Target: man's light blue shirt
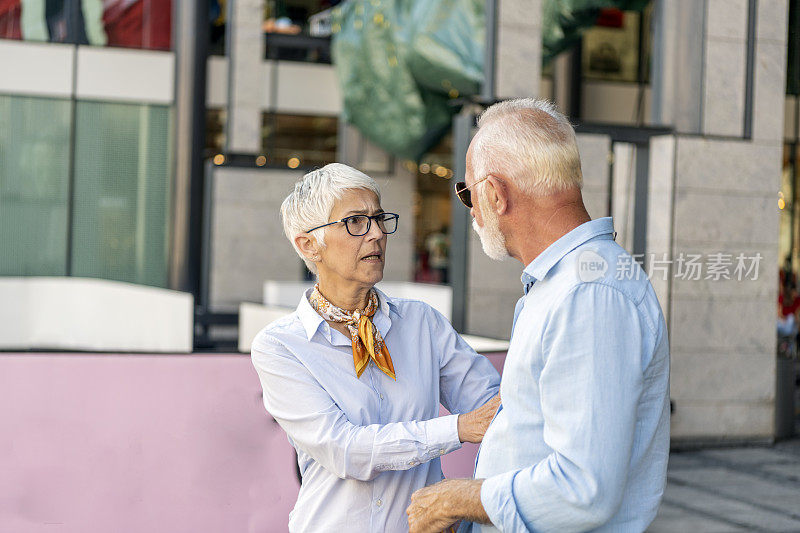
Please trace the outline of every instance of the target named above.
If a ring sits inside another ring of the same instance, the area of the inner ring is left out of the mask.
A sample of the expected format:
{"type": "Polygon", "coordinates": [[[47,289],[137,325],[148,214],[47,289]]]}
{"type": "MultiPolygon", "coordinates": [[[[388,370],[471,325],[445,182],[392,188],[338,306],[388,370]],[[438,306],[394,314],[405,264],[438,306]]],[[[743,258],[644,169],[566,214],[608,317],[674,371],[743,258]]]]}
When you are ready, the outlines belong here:
{"type": "Polygon", "coordinates": [[[582,224],[552,244],[525,268],[522,278],[525,293],[516,306],[513,332],[501,382],[502,407],[484,437],[476,466],[475,478],[485,478],[481,491],[481,501],[495,527],[474,525],[474,531],[643,532],[655,517],[664,488],[669,445],[669,353],[666,326],[657,297],[643,271],[613,239],[613,224],[609,217],[582,224]]]}
{"type": "Polygon", "coordinates": [[[442,480],[440,456],[461,447],[457,432],[457,415],[438,417],[440,403],[455,414],[474,410],[497,394],[500,378],[490,361],[470,348],[441,314],[422,302],[388,297],[378,290],[379,306],[372,320],[386,342],[396,373],[396,382],[370,362],[360,378],[355,375],[351,339],[328,325],[303,296],[295,312],[265,327],[252,343],[252,361],[262,384],[264,406],[285,431],[296,450],[303,483],[288,525],[291,532],[408,532],[406,509],[415,490],[442,480]]]}

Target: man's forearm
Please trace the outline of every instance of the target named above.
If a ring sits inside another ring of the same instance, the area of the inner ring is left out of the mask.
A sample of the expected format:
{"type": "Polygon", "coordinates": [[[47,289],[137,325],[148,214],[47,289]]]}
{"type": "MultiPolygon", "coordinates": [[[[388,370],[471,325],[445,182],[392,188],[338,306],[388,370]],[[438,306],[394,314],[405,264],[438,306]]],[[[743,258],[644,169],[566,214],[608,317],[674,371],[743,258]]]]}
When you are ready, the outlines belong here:
{"type": "Polygon", "coordinates": [[[482,505],[480,494],[483,480],[459,479],[450,479],[418,490],[411,496],[411,504],[406,511],[409,517],[410,533],[420,533],[439,532],[459,520],[466,520],[480,523],[489,524],[490,520],[482,505]]]}
{"type": "Polygon", "coordinates": [[[453,508],[453,514],[457,520],[466,520],[486,524],[490,524],[490,519],[483,506],[481,500],[481,488],[483,481],[482,479],[473,480],[465,479],[456,479],[452,480],[454,486],[452,494],[450,498],[453,508]]]}

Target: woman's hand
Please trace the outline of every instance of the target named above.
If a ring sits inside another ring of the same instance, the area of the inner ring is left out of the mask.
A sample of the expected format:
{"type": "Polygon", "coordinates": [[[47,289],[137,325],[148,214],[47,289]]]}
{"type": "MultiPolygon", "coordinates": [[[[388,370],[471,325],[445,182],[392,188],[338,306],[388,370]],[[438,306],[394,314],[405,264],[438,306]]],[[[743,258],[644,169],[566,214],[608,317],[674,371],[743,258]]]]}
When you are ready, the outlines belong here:
{"type": "Polygon", "coordinates": [[[459,415],[457,421],[458,434],[460,442],[465,442],[480,443],[487,429],[499,407],[501,402],[499,394],[482,406],[470,412],[459,415]]]}

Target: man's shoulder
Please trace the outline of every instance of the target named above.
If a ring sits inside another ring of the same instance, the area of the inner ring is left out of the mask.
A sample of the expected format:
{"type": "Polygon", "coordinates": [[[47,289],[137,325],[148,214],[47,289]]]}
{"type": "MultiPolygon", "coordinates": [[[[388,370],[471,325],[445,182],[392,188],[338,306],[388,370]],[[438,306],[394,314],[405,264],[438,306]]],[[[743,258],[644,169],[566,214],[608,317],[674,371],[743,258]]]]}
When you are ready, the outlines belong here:
{"type": "Polygon", "coordinates": [[[558,279],[558,285],[565,294],[583,288],[582,292],[591,292],[592,287],[602,291],[606,288],[617,291],[638,306],[652,289],[648,277],[637,259],[611,239],[601,239],[587,242],[575,248],[564,256],[553,273],[554,277],[558,279]]]}

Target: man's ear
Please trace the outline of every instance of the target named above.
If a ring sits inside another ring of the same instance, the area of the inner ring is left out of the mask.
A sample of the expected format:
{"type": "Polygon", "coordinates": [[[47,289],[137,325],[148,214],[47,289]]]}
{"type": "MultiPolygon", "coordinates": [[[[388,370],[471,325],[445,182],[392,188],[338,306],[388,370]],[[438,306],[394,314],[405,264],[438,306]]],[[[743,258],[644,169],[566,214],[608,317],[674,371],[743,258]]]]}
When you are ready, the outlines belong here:
{"type": "Polygon", "coordinates": [[[504,178],[499,177],[492,174],[487,178],[489,189],[487,190],[490,206],[498,215],[505,215],[509,206],[509,192],[504,178]]]}
{"type": "Polygon", "coordinates": [[[301,233],[295,236],[294,241],[297,247],[306,259],[312,261],[320,261],[320,252],[319,254],[320,247],[315,237],[307,233],[301,233]]]}

